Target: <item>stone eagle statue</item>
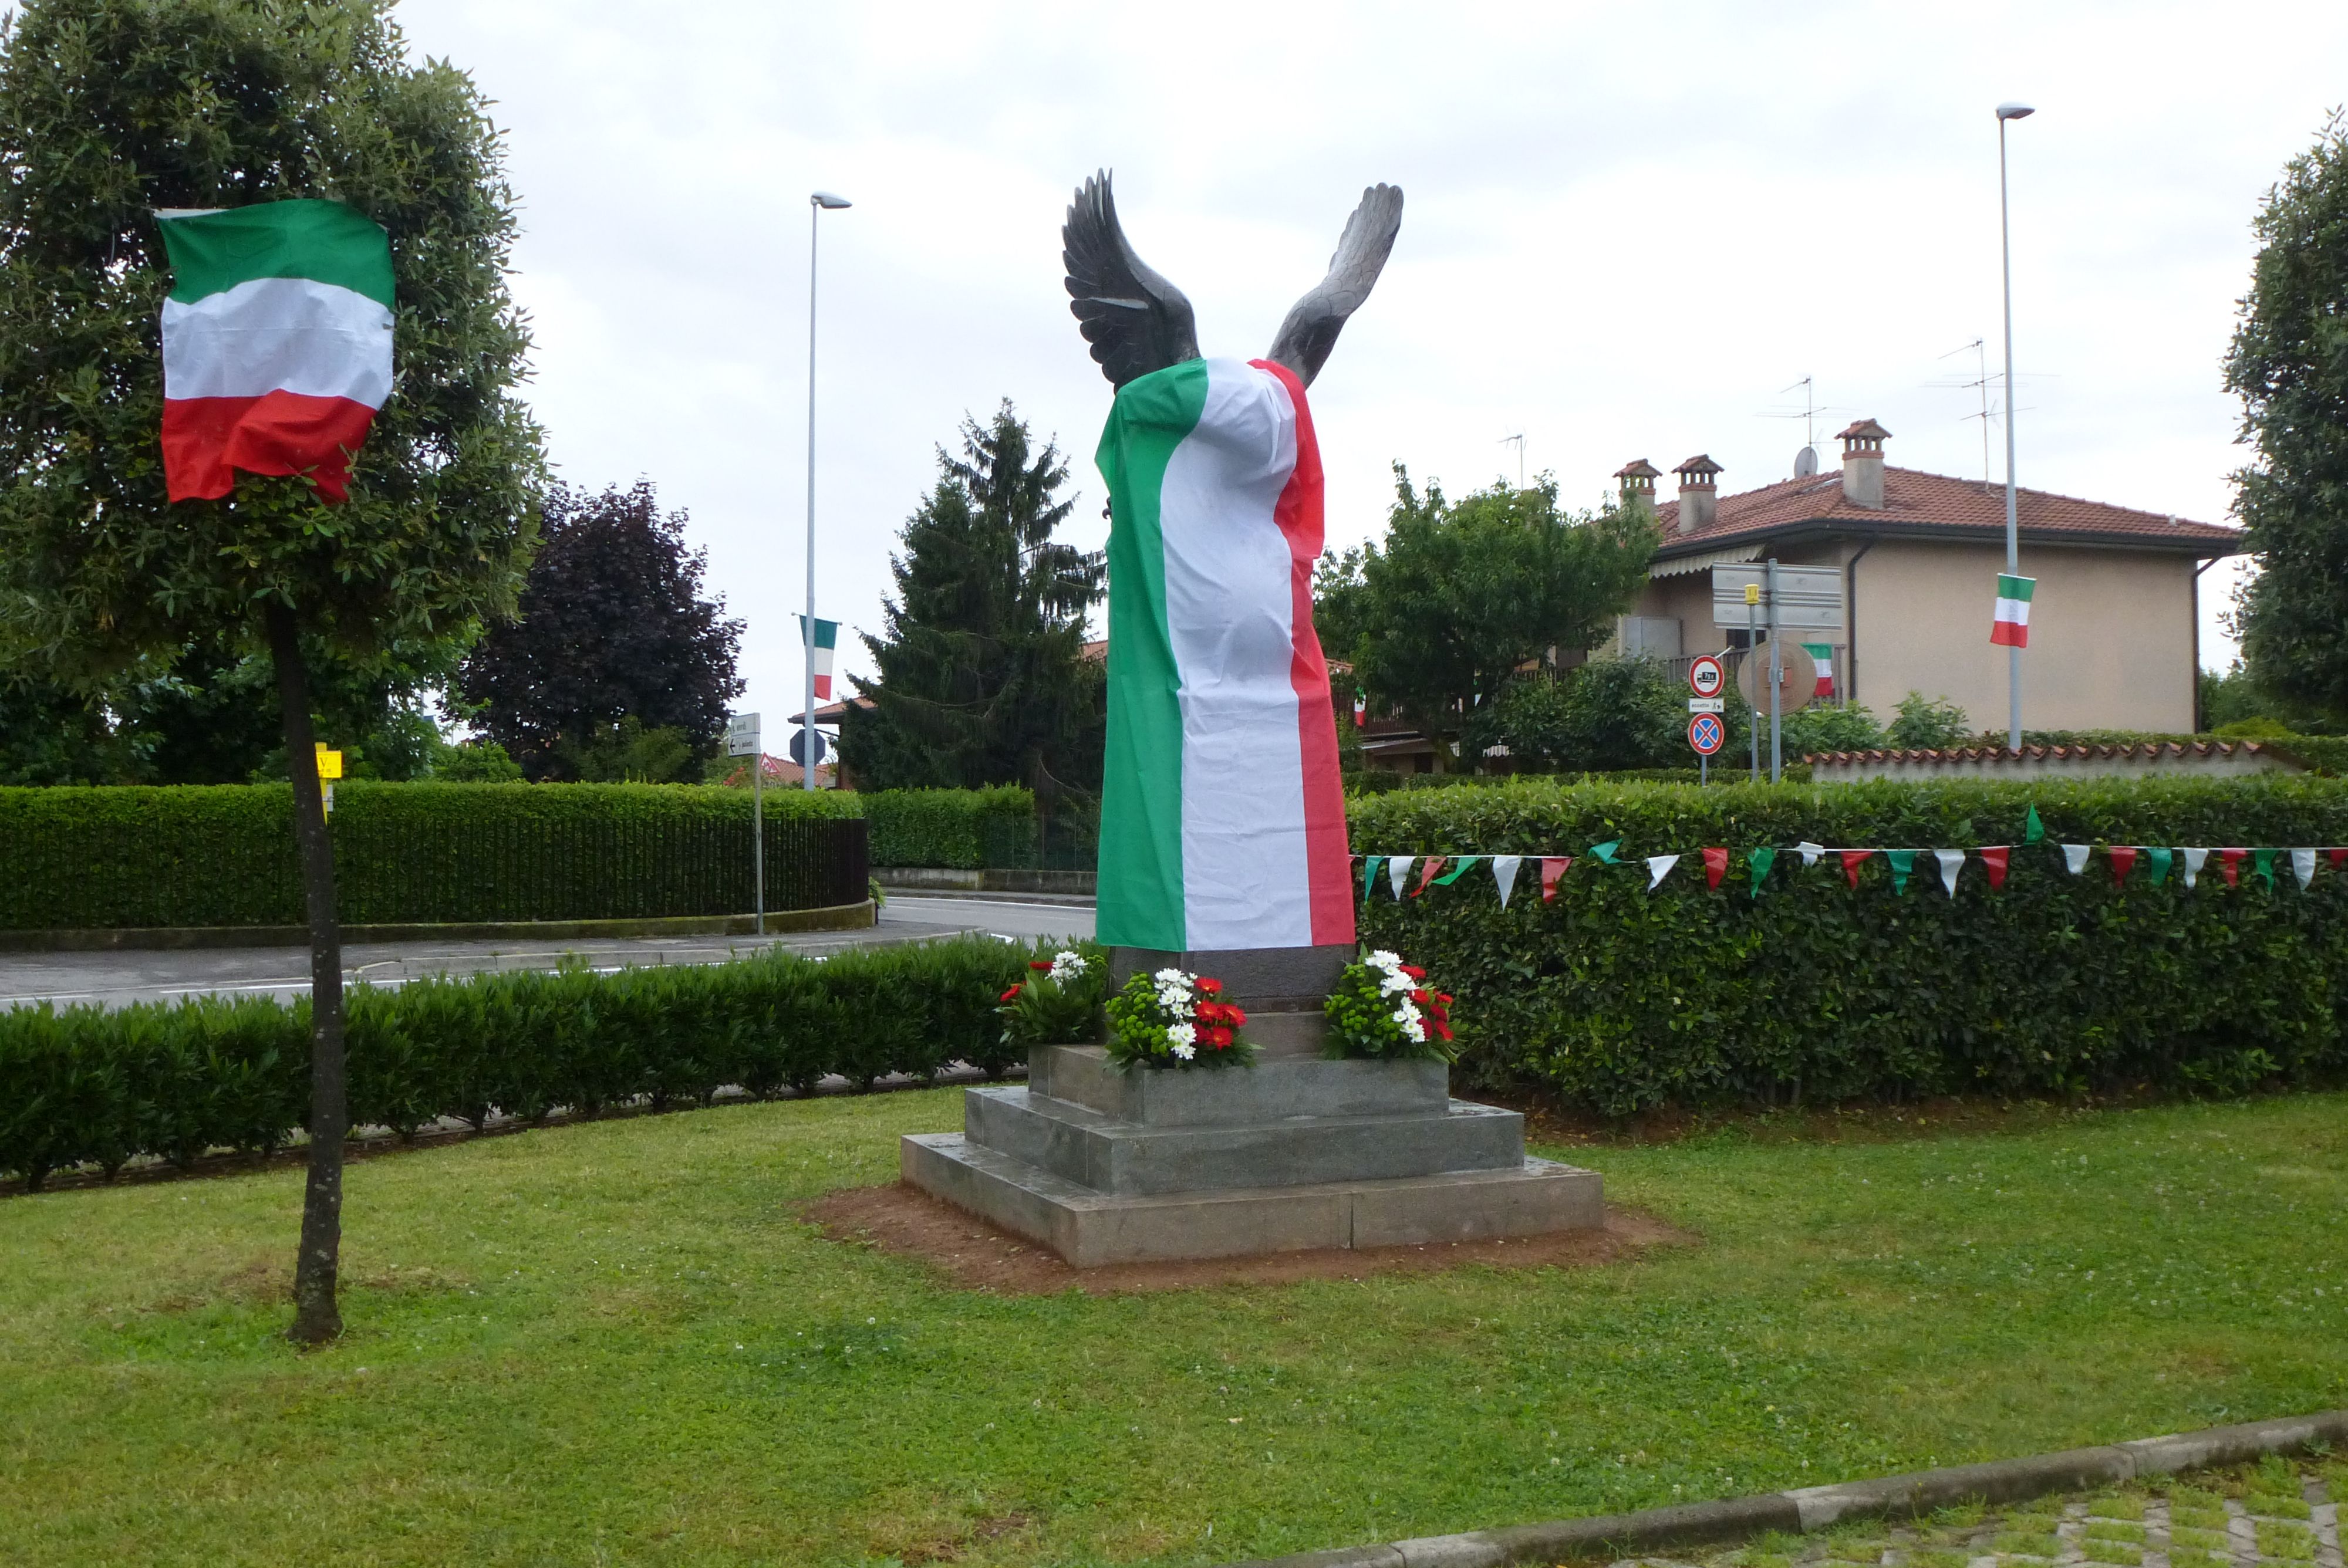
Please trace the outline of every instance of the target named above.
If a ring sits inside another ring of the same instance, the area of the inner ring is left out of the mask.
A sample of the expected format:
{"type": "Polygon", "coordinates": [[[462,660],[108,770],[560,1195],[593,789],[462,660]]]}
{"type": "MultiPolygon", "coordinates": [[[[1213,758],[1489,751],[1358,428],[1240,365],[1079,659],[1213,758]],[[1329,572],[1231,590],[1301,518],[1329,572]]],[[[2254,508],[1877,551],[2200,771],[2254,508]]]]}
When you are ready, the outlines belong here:
{"type": "Polygon", "coordinates": [[[1379,276],[1398,234],[1403,192],[1384,183],[1369,188],[1346,224],[1326,277],[1293,306],[1262,360],[1203,359],[1189,301],[1136,255],[1118,221],[1109,176],[1102,171],[1079,188],[1062,231],[1070,309],[1117,395],[1096,459],[1110,491],[1108,706],[1096,931],[1103,943],[1174,956],[1312,948],[1351,955],[1354,939],[1353,887],[1328,670],[1312,622],[1312,575],[1323,546],[1323,473],[1305,390],[1379,276]]]}

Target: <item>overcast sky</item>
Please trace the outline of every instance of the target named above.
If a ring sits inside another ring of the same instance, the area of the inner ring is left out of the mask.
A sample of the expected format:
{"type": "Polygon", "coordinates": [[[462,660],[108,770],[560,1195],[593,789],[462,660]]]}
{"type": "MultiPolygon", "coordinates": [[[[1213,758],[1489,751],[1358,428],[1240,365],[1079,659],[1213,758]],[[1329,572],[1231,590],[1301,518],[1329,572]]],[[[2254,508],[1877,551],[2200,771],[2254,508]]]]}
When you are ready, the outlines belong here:
{"type": "MultiPolygon", "coordinates": [[[[590,487],[650,477],[709,553],[711,583],[745,620],[746,703],[777,721],[798,706],[807,462],[808,191],[838,190],[857,205],[823,218],[816,482],[819,612],[873,630],[897,529],[933,481],[935,446],[1005,397],[1074,458],[1076,543],[1104,536],[1092,450],[1110,395],[1066,310],[1056,231],[1074,184],[1107,165],[1136,249],[1191,297],[1208,354],[1260,355],[1291,302],[1318,279],[1347,213],[1370,181],[1400,184],[1408,201],[1392,262],[1313,388],[1334,545],[1379,531],[1396,461],[1457,491],[1508,475],[1552,471],[1570,503],[1593,505],[1622,462],[1712,454],[1730,492],[1786,477],[1804,437],[1799,378],[1816,379],[1820,443],[1854,416],[1881,419],[1893,464],[1962,476],[1983,471],[1976,338],[2000,366],[1995,103],[2021,98],[2040,111],[2012,131],[2019,475],[2025,485],[2209,521],[2227,520],[2240,410],[2219,382],[2260,196],[2348,93],[2348,5],[808,5],[711,0],[666,6],[591,0],[407,0],[397,14],[415,52],[455,60],[496,100],[523,208],[515,289],[535,323],[535,402],[561,477],[590,487]]],[[[2228,567],[2204,579],[2205,662],[2223,661],[2228,567]]],[[[870,667],[843,636],[843,668],[870,667]]]]}

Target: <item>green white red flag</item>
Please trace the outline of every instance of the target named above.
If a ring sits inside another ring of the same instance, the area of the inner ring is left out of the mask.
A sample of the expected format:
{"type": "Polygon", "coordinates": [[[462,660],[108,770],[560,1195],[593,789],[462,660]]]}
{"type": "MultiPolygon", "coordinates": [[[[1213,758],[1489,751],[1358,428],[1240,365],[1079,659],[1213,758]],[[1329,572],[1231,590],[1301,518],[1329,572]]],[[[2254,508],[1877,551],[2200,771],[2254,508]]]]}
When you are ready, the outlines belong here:
{"type": "Polygon", "coordinates": [[[233,487],[234,472],[306,476],[329,503],[346,500],[349,463],[393,386],[393,273],[387,237],[383,228],[343,202],[295,200],[221,210],[162,210],[158,214],[174,283],[160,313],[165,396],[161,437],[170,499],[225,497],[233,487]]]}
{"type": "MultiPolygon", "coordinates": [[[[1193,359],[1139,377],[1120,387],[1096,459],[1111,494],[1108,705],[1096,931],[1101,942],[1172,951],[1352,944],[1355,938],[1350,858],[1327,668],[1311,618],[1313,569],[1323,547],[1323,471],[1303,384],[1274,363],[1193,359]]],[[[1409,861],[1395,862],[1396,893],[1409,861]]]]}
{"type": "Polygon", "coordinates": [[[802,627],[803,639],[807,639],[813,680],[814,695],[819,702],[829,702],[832,693],[834,665],[839,623],[819,619],[812,621],[812,639],[807,638],[808,617],[798,615],[802,627]]]}
{"type": "Polygon", "coordinates": [[[2028,622],[2030,607],[2034,589],[2034,579],[2000,573],[1991,641],[1993,645],[2026,647],[2028,643],[2028,622]]]}
{"type": "Polygon", "coordinates": [[[1804,649],[1813,659],[1816,670],[1813,697],[1818,699],[1833,699],[1835,692],[1834,646],[1828,643],[1804,643],[1804,649]]]}

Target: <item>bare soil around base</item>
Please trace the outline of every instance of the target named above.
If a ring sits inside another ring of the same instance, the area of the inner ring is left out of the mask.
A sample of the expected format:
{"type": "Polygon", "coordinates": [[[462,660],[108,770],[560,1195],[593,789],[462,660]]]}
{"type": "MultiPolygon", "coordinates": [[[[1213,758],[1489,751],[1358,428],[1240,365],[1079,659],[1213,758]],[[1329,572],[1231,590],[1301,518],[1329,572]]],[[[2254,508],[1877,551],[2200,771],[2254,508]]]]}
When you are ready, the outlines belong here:
{"type": "Polygon", "coordinates": [[[956,1287],[1004,1295],[1049,1295],[1073,1290],[1099,1295],[1436,1273],[1469,1264],[1520,1269],[1606,1265],[1656,1246],[1694,1245],[1699,1238],[1640,1212],[1609,1204],[1603,1228],[1517,1238],[1359,1249],[1326,1249],[1239,1257],[1075,1267],[1048,1250],[900,1182],[885,1185],[838,1190],[799,1205],[798,1213],[832,1241],[922,1259],[947,1276],[956,1287]]]}

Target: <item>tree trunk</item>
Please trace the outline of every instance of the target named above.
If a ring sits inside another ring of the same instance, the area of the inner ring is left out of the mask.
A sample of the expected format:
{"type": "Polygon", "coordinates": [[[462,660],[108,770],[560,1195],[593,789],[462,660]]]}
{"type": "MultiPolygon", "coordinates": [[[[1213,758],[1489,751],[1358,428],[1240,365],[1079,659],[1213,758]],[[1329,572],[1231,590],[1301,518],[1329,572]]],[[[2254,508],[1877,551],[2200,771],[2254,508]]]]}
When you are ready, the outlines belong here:
{"type": "Polygon", "coordinates": [[[341,955],[331,844],[316,769],[306,674],[298,643],[296,620],[291,608],[273,604],[266,610],[266,623],[278,683],[294,795],[295,833],[300,850],[312,952],[311,1100],[307,1175],[294,1281],[295,1316],[288,1336],[299,1344],[320,1344],[341,1333],[337,1295],[344,1147],[348,1123],[341,955]]]}

